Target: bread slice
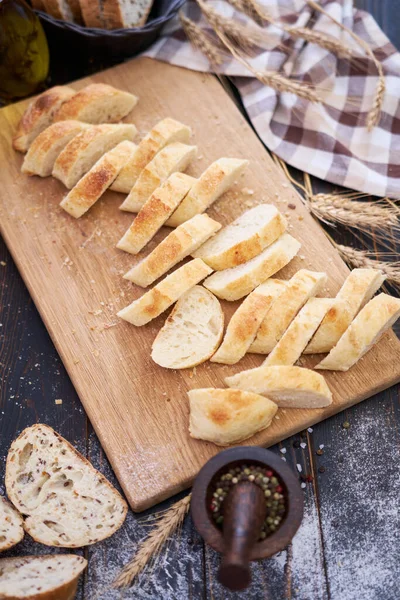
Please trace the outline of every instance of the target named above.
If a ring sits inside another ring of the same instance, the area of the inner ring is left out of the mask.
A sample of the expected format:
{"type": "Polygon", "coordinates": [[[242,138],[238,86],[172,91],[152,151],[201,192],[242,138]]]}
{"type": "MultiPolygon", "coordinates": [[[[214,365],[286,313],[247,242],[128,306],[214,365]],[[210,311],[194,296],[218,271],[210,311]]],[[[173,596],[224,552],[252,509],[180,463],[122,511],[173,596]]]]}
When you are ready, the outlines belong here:
{"type": "Polygon", "coordinates": [[[130,0],[104,0],[103,11],[103,16],[106,22],[106,28],[108,29],[129,28],[138,27],[144,24],[151,9],[154,0],[134,0],[133,2],[130,0]]]}
{"type": "MultiPolygon", "coordinates": [[[[24,538],[23,519],[19,512],[17,511],[5,497],[0,496],[0,552],[7,550],[20,542],[24,538]]],[[[0,587],[0,598],[1,596],[1,585],[0,587]]]]}
{"type": "Polygon", "coordinates": [[[192,287],[198,283],[212,271],[201,259],[194,259],[181,267],[165,278],[158,284],[128,306],[117,313],[119,317],[131,323],[136,326],[141,326],[146,324],[166,310],[175,302],[187,291],[192,287]]]}
{"type": "Polygon", "coordinates": [[[287,287],[267,313],[259,329],[255,340],[249,349],[249,352],[267,354],[271,352],[304,304],[306,303],[308,299],[316,295],[322,286],[326,283],[327,279],[326,273],[309,271],[305,269],[300,269],[287,283],[287,287]]]}
{"type": "Polygon", "coordinates": [[[143,205],[154,191],[173,173],[179,171],[183,172],[197,156],[197,147],[184,144],[180,142],[176,142],[168,145],[159,152],[147,165],[142,171],[132,189],[120,208],[130,212],[139,212],[143,205]]]}
{"type": "Polygon", "coordinates": [[[180,369],[191,368],[206,361],[214,353],[222,338],[224,326],[224,314],[217,298],[203,287],[196,285],[181,296],[153,343],[151,356],[154,362],[165,368],[174,369],[180,369]]]}
{"type": "Polygon", "coordinates": [[[81,12],[80,0],[66,0],[69,5],[73,17],[73,21],[78,24],[83,24],[82,11],[81,12]]]}
{"type": "Polygon", "coordinates": [[[62,105],[54,116],[54,121],[73,119],[93,124],[110,123],[116,123],[129,114],[138,102],[138,98],[133,94],[118,89],[110,85],[101,83],[93,83],[80,90],[71,98],[62,105]]]}
{"type": "Polygon", "coordinates": [[[372,297],[381,286],[386,278],[381,272],[373,269],[363,269],[354,269],[347,278],[338,294],[332,307],[328,312],[311,341],[305,350],[306,354],[329,352],[334,347],[359,311],[372,297]]]}
{"type": "Polygon", "coordinates": [[[142,287],[148,286],[168,271],[179,262],[189,255],[217,231],[221,228],[221,224],[211,218],[206,214],[201,214],[194,217],[171,232],[150,254],[131,269],[123,277],[142,287]]]}
{"type": "Polygon", "coordinates": [[[73,188],[85,173],[90,170],[100,157],[121,142],[126,140],[133,141],[136,135],[136,127],[132,124],[105,124],[103,125],[95,125],[90,127],[73,138],[62,151],[55,162],[52,174],[63,183],[69,189],[73,188]]]}
{"type": "Polygon", "coordinates": [[[375,345],[381,337],[396,321],[400,316],[400,299],[381,293],[368,302],[358,314],[335,346],[330,352],[314,369],[318,369],[346,371],[350,368],[375,345]]]}
{"type": "Polygon", "coordinates": [[[76,92],[72,88],[65,86],[55,86],[44,92],[35,98],[29,105],[25,111],[19,123],[16,131],[13,137],[13,146],[15,150],[22,152],[26,152],[33,141],[39,134],[50,125],[55,114],[62,104],[73,96],[76,92]]]}
{"type": "Polygon", "coordinates": [[[128,507],[120,495],[103,476],[72,446],[49,426],[41,424],[36,424],[24,430],[11,446],[7,457],[5,482],[8,497],[22,514],[28,515],[24,523],[24,528],[36,541],[50,546],[79,547],[95,543],[112,535],[124,522],[128,507]]]}
{"type": "Polygon", "coordinates": [[[64,148],[74,137],[90,126],[86,124],[78,121],[70,120],[69,121],[57,122],[51,125],[38,135],[32,143],[24,159],[22,166],[21,171],[29,175],[37,175],[44,177],[51,175],[56,159],[64,148]]]}
{"type": "Polygon", "coordinates": [[[247,262],[236,267],[218,272],[207,278],[203,285],[220,298],[232,301],[237,300],[247,295],[263,282],[276,273],[290,262],[300,249],[301,245],[297,240],[285,232],[277,241],[262,251],[259,255],[247,262]]]}
{"type": "Polygon", "coordinates": [[[284,281],[276,279],[269,279],[264,283],[257,287],[242,303],[232,317],[228,325],[223,342],[217,351],[211,359],[211,362],[216,362],[226,364],[235,364],[244,356],[255,338],[259,327],[272,304],[275,299],[282,293],[286,286],[284,281]]]}
{"type": "Polygon", "coordinates": [[[74,16],[70,4],[67,0],[43,0],[45,11],[52,16],[57,19],[72,22],[74,21],[74,16]]]}
{"type": "Polygon", "coordinates": [[[323,376],[311,370],[295,366],[263,366],[240,372],[225,379],[226,384],[231,388],[240,389],[267,396],[280,407],[287,408],[321,408],[332,404],[332,394],[323,376]]]}
{"type": "Polygon", "coordinates": [[[69,554],[56,555],[26,556],[0,559],[0,600],[73,600],[76,594],[79,577],[87,565],[87,560],[83,557],[69,554]]]}
{"type": "Polygon", "coordinates": [[[201,258],[216,271],[231,268],[244,263],[256,256],[283,234],[287,227],[287,221],[272,204],[261,204],[247,211],[220,232],[200,248],[193,256],[201,258]]]}
{"type": "Polygon", "coordinates": [[[191,136],[191,128],[171,118],[165,118],[157,123],[140,142],[134,155],[121,172],[111,188],[114,191],[120,192],[128,194],[136,182],[142,171],[147,165],[156,155],[162,149],[169,144],[177,142],[188,144],[191,136]]]}
{"type": "Polygon", "coordinates": [[[268,427],[276,413],[278,408],[276,404],[263,396],[246,391],[230,389],[203,388],[190,390],[188,394],[190,405],[190,422],[189,429],[191,437],[212,442],[219,446],[225,446],[246,440],[258,432],[268,427]]]}
{"type": "Polygon", "coordinates": [[[36,10],[45,11],[45,8],[43,0],[32,0],[32,7],[36,10]]]}
{"type": "Polygon", "coordinates": [[[61,202],[60,206],[73,217],[79,218],[89,210],[110,186],[123,166],[128,161],[137,146],[132,142],[125,140],[104,154],[80,180],[61,202]]]}
{"type": "Polygon", "coordinates": [[[85,25],[92,28],[107,29],[103,14],[104,0],[79,0],[80,5],[82,13],[82,17],[85,25]]]}
{"type": "Polygon", "coordinates": [[[137,215],[132,224],[118,243],[116,247],[132,254],[139,253],[154,236],[186,195],[194,183],[195,179],[183,173],[173,173],[160,187],[155,190],[144,204],[137,215]]]}
{"type": "Polygon", "coordinates": [[[248,164],[248,160],[229,158],[221,158],[214,162],[205,170],[191,190],[187,197],[177,209],[167,222],[168,226],[175,227],[190,219],[197,214],[201,214],[215,201],[233,185],[235,181],[242,173],[248,164]]]}
{"type": "Polygon", "coordinates": [[[315,332],[329,309],[332,307],[333,299],[329,298],[310,298],[300,310],[263,364],[267,366],[278,365],[294,365],[300,357],[304,349],[315,332]]]}

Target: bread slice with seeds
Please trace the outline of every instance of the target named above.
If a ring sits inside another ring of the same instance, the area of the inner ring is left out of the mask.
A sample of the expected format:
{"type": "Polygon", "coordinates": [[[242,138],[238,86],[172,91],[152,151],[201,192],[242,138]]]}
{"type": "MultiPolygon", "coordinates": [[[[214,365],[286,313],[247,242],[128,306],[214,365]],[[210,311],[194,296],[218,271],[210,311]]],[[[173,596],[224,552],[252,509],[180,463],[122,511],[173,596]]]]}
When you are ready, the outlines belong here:
{"type": "Polygon", "coordinates": [[[138,27],[144,24],[151,9],[154,0],[104,0],[103,11],[103,16],[106,23],[106,28],[108,29],[129,28],[138,27]]]}
{"type": "Polygon", "coordinates": [[[104,124],[102,125],[93,125],[73,138],[62,151],[55,162],[52,174],[56,178],[60,180],[68,189],[72,189],[85,173],[87,173],[100,157],[121,142],[126,140],[133,141],[137,132],[136,127],[132,124],[104,124]]]}
{"type": "Polygon", "coordinates": [[[104,0],[79,0],[83,20],[86,27],[97,28],[102,29],[106,29],[106,24],[103,15],[104,0]]]}
{"type": "Polygon", "coordinates": [[[17,129],[13,137],[13,148],[21,152],[26,152],[35,138],[52,123],[55,114],[62,104],[73,96],[76,92],[72,88],[65,86],[55,86],[44,92],[35,98],[29,105],[25,111],[17,127],[17,129]]]}
{"type": "Polygon", "coordinates": [[[128,92],[120,90],[110,85],[101,83],[93,83],[83,88],[61,106],[54,116],[54,121],[73,119],[93,124],[110,123],[116,123],[129,114],[138,102],[138,98],[134,95],[128,92]]]}
{"type": "MultiPolygon", "coordinates": [[[[23,519],[20,514],[4,496],[0,496],[0,552],[7,550],[20,542],[24,538],[23,519]]],[[[0,587],[0,598],[1,596],[1,585],[0,587]]]]}
{"type": "Polygon", "coordinates": [[[87,565],[87,560],[83,557],[70,554],[56,555],[26,556],[0,559],[0,600],[73,600],[76,594],[79,577],[87,565]]]}
{"type": "Polygon", "coordinates": [[[52,16],[57,19],[72,22],[74,21],[74,14],[72,10],[71,0],[43,0],[45,11],[52,16]]]}
{"type": "Polygon", "coordinates": [[[5,482],[8,497],[19,511],[26,516],[24,528],[35,541],[51,546],[70,547],[80,547],[95,543],[110,536],[121,527],[126,517],[127,505],[125,501],[101,473],[97,470],[70,444],[50,427],[42,424],[36,424],[24,430],[11,446],[7,457],[5,482]]]}

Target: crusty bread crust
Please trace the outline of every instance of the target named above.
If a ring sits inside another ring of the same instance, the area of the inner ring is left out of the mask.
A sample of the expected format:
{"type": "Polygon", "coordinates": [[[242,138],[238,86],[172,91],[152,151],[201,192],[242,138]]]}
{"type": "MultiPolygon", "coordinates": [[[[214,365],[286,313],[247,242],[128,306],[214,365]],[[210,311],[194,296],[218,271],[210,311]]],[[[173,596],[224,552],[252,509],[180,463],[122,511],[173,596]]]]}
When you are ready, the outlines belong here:
{"type": "Polygon", "coordinates": [[[121,6],[121,0],[104,0],[103,13],[107,29],[113,29],[135,27],[139,27],[145,23],[152,6],[154,0],[147,0],[147,5],[143,10],[136,23],[128,23],[124,18],[121,6]]]}
{"type": "MultiPolygon", "coordinates": [[[[5,497],[0,495],[0,552],[7,550],[20,542],[24,536],[23,519],[19,512],[14,507],[5,497]]],[[[1,586],[0,588],[0,597],[1,595],[1,586]]]]}
{"type": "Polygon", "coordinates": [[[45,8],[43,0],[32,0],[32,7],[36,10],[45,11],[45,8]]]}
{"type": "Polygon", "coordinates": [[[102,0],[79,0],[80,5],[82,13],[82,17],[85,25],[88,27],[106,29],[106,27],[102,12],[102,7],[103,5],[102,0]]]}

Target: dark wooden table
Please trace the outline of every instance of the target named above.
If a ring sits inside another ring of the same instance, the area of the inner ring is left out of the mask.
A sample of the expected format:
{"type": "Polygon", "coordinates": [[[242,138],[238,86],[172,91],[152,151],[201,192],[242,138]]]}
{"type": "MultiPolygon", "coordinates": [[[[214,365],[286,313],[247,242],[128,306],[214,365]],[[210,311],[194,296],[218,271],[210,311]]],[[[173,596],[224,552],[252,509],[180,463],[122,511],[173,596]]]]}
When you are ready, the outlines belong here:
{"type": "MultiPolygon", "coordinates": [[[[400,491],[400,413],[397,388],[392,388],[273,448],[274,452],[283,454],[292,468],[313,479],[304,488],[305,516],[301,528],[290,546],[280,554],[253,566],[253,586],[240,597],[250,600],[398,600],[400,583],[398,563],[400,547],[400,521],[398,508],[400,491]],[[342,427],[346,420],[350,425],[349,430],[342,427]],[[320,447],[323,455],[315,454],[320,447]]],[[[4,493],[4,470],[6,453],[12,440],[23,428],[36,422],[46,422],[68,439],[114,483],[118,485],[72,385],[24,284],[5,246],[0,243],[0,493],[4,493]],[[62,404],[55,404],[55,399],[63,399],[62,404]]],[[[187,517],[181,533],[172,539],[152,570],[123,597],[150,600],[229,599],[237,596],[225,592],[215,580],[218,561],[216,554],[204,545],[187,517]]],[[[122,529],[111,539],[83,551],[89,560],[89,568],[81,584],[77,599],[113,600],[121,597],[119,593],[105,589],[118,571],[134,553],[138,542],[148,533],[152,513],[164,509],[183,494],[141,515],[130,513],[122,529]]],[[[400,29],[398,23],[400,0],[358,0],[357,4],[373,13],[393,42],[400,47],[400,29]]],[[[49,549],[27,539],[6,555],[49,553],[49,549]]],[[[347,233],[338,231],[339,239],[350,241],[347,233]]]]}

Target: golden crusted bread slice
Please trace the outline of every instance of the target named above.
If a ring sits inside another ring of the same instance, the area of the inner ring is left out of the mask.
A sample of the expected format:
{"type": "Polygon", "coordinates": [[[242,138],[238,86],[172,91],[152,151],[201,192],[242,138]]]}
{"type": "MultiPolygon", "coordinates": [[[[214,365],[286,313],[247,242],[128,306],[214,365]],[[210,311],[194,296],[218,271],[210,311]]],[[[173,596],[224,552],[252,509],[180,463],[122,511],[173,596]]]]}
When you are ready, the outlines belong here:
{"type": "Polygon", "coordinates": [[[104,193],[115,179],[122,167],[128,161],[137,146],[132,142],[125,140],[104,154],[80,180],[61,202],[60,206],[73,217],[79,218],[89,210],[104,193]]]}
{"type": "MultiPolygon", "coordinates": [[[[0,496],[0,552],[7,550],[20,542],[24,538],[23,519],[21,515],[4,496],[0,496]]],[[[1,585],[0,587],[0,598],[1,596],[1,585]]]]}
{"type": "Polygon", "coordinates": [[[123,277],[142,287],[148,286],[168,271],[179,262],[189,255],[217,231],[221,228],[221,224],[214,220],[205,214],[197,215],[174,230],[144,259],[127,272],[123,277]]]}
{"type": "Polygon", "coordinates": [[[105,21],[103,15],[103,10],[104,4],[103,0],[79,0],[80,5],[82,13],[82,17],[85,25],[88,27],[104,29],[107,29],[105,21]]]}
{"type": "Polygon", "coordinates": [[[89,545],[108,537],[118,530],[125,520],[127,509],[126,502],[101,473],[97,470],[68,442],[47,425],[37,424],[25,429],[11,445],[7,457],[5,482],[8,497],[22,514],[27,515],[23,527],[35,541],[51,546],[70,547],[79,547],[89,545]]]}
{"type": "Polygon", "coordinates": [[[39,10],[43,11],[45,10],[45,6],[44,5],[43,0],[32,0],[32,6],[35,10],[39,10]]]}
{"type": "Polygon", "coordinates": [[[318,369],[346,371],[350,368],[375,345],[381,337],[396,321],[400,316],[400,299],[392,297],[383,292],[368,302],[355,318],[336,345],[324,359],[317,365],[313,368],[318,369]]]}
{"type": "Polygon", "coordinates": [[[86,124],[78,121],[69,120],[71,121],[55,122],[38,135],[32,143],[24,159],[22,166],[21,171],[29,175],[37,175],[43,177],[51,175],[56,160],[60,153],[71,140],[85,129],[90,126],[86,124]]]}
{"type": "Polygon", "coordinates": [[[139,253],[154,236],[186,195],[196,180],[194,178],[182,173],[173,173],[160,187],[155,190],[144,204],[137,215],[132,224],[117,244],[117,248],[133,254],[139,253]]]}
{"type": "Polygon", "coordinates": [[[137,132],[136,127],[132,124],[104,124],[102,125],[93,125],[76,136],[70,141],[60,154],[55,162],[52,174],[63,183],[69,189],[73,188],[85,173],[90,170],[100,157],[121,142],[126,140],[133,141],[137,132]]]}
{"type": "Polygon", "coordinates": [[[195,215],[203,213],[215,201],[233,185],[235,181],[242,173],[248,164],[248,160],[229,158],[220,158],[211,164],[203,173],[193,187],[187,197],[177,209],[167,222],[168,226],[174,227],[178,226],[195,215]]]}
{"type": "Polygon", "coordinates": [[[220,298],[232,301],[237,300],[247,295],[263,282],[276,273],[290,262],[300,249],[301,245],[297,240],[287,233],[284,233],[278,240],[261,252],[258,256],[243,264],[233,268],[216,272],[204,281],[204,286],[220,298]]]}
{"type": "Polygon", "coordinates": [[[76,594],[79,577],[87,565],[87,560],[83,557],[70,554],[60,554],[56,555],[24,556],[0,559],[0,600],[73,600],[76,594]]]}
{"type": "Polygon", "coordinates": [[[231,268],[244,263],[258,255],[265,248],[275,241],[284,233],[287,227],[286,219],[282,216],[273,204],[261,204],[247,211],[226,227],[194,253],[193,256],[201,258],[216,271],[231,268]]]}
{"type": "Polygon", "coordinates": [[[180,142],[175,142],[168,145],[161,150],[156,155],[146,166],[142,171],[132,189],[120,208],[130,212],[138,212],[149,197],[171,174],[178,171],[183,172],[197,156],[197,147],[184,144],[180,142]]]}
{"type": "Polygon", "coordinates": [[[334,347],[359,311],[372,297],[381,286],[386,278],[380,271],[373,269],[365,269],[359,268],[352,271],[347,278],[337,295],[334,303],[332,307],[328,312],[311,341],[305,350],[306,354],[329,352],[334,347]]]}
{"type": "Polygon", "coordinates": [[[292,321],[308,299],[316,295],[322,286],[327,282],[327,273],[310,271],[305,269],[300,269],[287,283],[287,287],[267,313],[259,329],[255,340],[249,349],[249,352],[265,354],[269,354],[273,349],[289,326],[292,321]]]}
{"type": "Polygon", "coordinates": [[[190,407],[190,422],[189,429],[191,437],[212,442],[219,446],[225,446],[246,440],[258,432],[268,427],[276,413],[278,408],[275,403],[263,396],[242,390],[228,389],[202,388],[188,391],[190,407]]]}
{"type": "Polygon", "coordinates": [[[227,327],[223,342],[217,351],[210,360],[214,362],[226,364],[235,364],[245,355],[256,336],[258,330],[267,312],[276,298],[282,293],[286,286],[286,282],[276,279],[269,279],[264,283],[257,287],[242,303],[232,317],[227,327]]]}
{"type": "Polygon", "coordinates": [[[103,9],[103,16],[105,20],[107,29],[131,28],[140,26],[144,24],[151,9],[154,0],[136,0],[132,1],[122,0],[104,0],[103,9]]]}
{"type": "Polygon", "coordinates": [[[110,85],[101,83],[93,83],[83,88],[61,106],[54,116],[54,121],[73,119],[93,124],[110,123],[116,123],[129,114],[138,102],[138,98],[133,94],[118,89],[110,85]]]}
{"type": "Polygon", "coordinates": [[[321,408],[332,404],[332,394],[323,376],[311,370],[295,366],[262,366],[257,368],[240,372],[225,379],[226,384],[231,388],[240,389],[267,396],[280,407],[287,408],[321,408]]]}
{"type": "Polygon", "coordinates": [[[151,356],[154,362],[165,368],[174,369],[180,369],[191,368],[206,361],[214,353],[222,338],[224,326],[224,314],[217,298],[202,286],[196,285],[181,296],[153,343],[151,356]]]}
{"type": "Polygon", "coordinates": [[[267,366],[278,365],[294,365],[300,357],[310,339],[317,329],[327,312],[332,306],[334,300],[330,298],[310,298],[300,310],[263,364],[267,366]]]}
{"type": "Polygon", "coordinates": [[[76,0],[43,0],[44,8],[45,12],[46,12],[55,18],[58,19],[71,22],[79,22],[80,9],[78,14],[77,11],[77,3],[79,7],[79,2],[76,0]]]}
{"type": "Polygon", "coordinates": [[[55,86],[44,92],[35,98],[29,105],[25,111],[19,123],[16,131],[13,137],[13,146],[15,150],[22,152],[26,152],[33,141],[39,134],[50,125],[55,114],[62,104],[73,96],[76,92],[72,88],[65,86],[55,86]]]}
{"type": "Polygon", "coordinates": [[[212,270],[200,259],[193,259],[166,277],[153,288],[126,307],[117,313],[119,317],[136,326],[141,326],[146,324],[166,310],[175,302],[187,291],[206,277],[212,270]]]}

